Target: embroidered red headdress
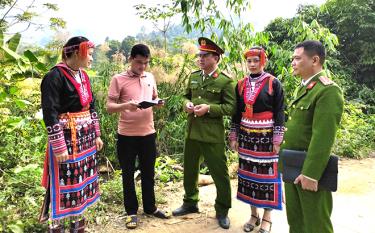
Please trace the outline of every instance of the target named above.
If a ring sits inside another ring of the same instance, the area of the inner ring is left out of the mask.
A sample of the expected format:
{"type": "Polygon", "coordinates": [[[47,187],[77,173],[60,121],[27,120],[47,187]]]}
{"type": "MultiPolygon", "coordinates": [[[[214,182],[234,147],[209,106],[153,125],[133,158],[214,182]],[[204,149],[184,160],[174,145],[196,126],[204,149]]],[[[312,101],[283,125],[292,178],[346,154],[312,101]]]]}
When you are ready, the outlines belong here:
{"type": "Polygon", "coordinates": [[[94,48],[95,46],[96,45],[92,42],[90,41],[84,41],[79,44],[68,46],[64,47],[63,50],[64,54],[78,50],[78,52],[79,56],[84,58],[85,57],[88,55],[88,49],[90,48],[94,48]]]}
{"type": "Polygon", "coordinates": [[[258,56],[260,59],[260,65],[263,66],[265,65],[267,56],[264,49],[260,47],[253,47],[244,53],[244,55],[245,59],[250,56],[258,56]]]}

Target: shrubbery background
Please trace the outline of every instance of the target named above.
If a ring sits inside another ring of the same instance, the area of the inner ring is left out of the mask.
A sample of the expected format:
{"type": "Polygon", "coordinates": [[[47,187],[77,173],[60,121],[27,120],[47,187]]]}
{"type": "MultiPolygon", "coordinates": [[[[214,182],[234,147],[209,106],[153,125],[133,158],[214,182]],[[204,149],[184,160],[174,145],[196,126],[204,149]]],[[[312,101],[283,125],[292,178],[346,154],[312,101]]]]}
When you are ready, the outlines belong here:
{"type": "MultiPolygon", "coordinates": [[[[358,159],[367,157],[375,151],[375,130],[374,53],[375,46],[372,38],[374,31],[374,1],[366,1],[330,0],[321,7],[311,6],[301,6],[295,17],[288,19],[275,19],[262,32],[254,33],[250,24],[235,24],[226,20],[220,14],[213,17],[207,12],[200,12],[197,22],[184,20],[183,26],[175,25],[170,27],[167,34],[156,32],[125,37],[122,42],[108,39],[96,48],[94,68],[89,73],[96,98],[96,104],[100,117],[102,137],[105,144],[104,149],[100,152],[102,176],[101,181],[102,201],[89,211],[89,221],[100,221],[96,219],[109,212],[122,214],[122,191],[121,176],[115,150],[117,122],[117,114],[109,115],[105,109],[105,101],[111,76],[127,68],[127,56],[132,45],[140,42],[148,44],[152,49],[152,59],[149,69],[155,76],[158,82],[159,96],[167,101],[165,107],[155,110],[155,125],[157,130],[159,155],[156,165],[157,186],[161,189],[168,182],[180,181],[184,175],[177,167],[181,167],[186,119],[181,106],[182,96],[187,78],[191,72],[197,69],[195,62],[195,37],[202,35],[200,31],[213,32],[211,36],[219,40],[219,44],[227,50],[226,57],[222,59],[221,67],[237,79],[242,78],[246,71],[242,57],[242,51],[254,44],[265,46],[269,56],[269,63],[266,69],[282,81],[288,102],[299,80],[291,75],[290,60],[294,44],[307,39],[318,39],[326,45],[328,55],[326,67],[331,73],[331,78],[341,86],[345,94],[345,111],[333,152],[339,156],[358,159]],[[202,17],[209,17],[207,21],[201,21],[202,17]]],[[[40,47],[20,45],[21,34],[6,36],[7,25],[0,23],[0,212],[1,232],[45,232],[45,226],[37,222],[44,191],[40,185],[46,142],[46,134],[40,111],[40,83],[43,76],[59,59],[59,50],[65,40],[54,38],[46,47],[40,47]]],[[[194,12],[195,8],[190,6],[182,9],[182,19],[185,13],[194,12]]],[[[229,163],[236,162],[236,154],[228,152],[229,163]]],[[[7,9],[13,1],[0,4],[0,10],[7,9]]],[[[160,204],[166,201],[161,195],[156,199],[160,204]]],[[[230,1],[236,7],[243,1],[230,1]]],[[[203,167],[202,174],[208,171],[203,167]]],[[[228,117],[226,121],[227,126],[230,121],[228,117]]]]}

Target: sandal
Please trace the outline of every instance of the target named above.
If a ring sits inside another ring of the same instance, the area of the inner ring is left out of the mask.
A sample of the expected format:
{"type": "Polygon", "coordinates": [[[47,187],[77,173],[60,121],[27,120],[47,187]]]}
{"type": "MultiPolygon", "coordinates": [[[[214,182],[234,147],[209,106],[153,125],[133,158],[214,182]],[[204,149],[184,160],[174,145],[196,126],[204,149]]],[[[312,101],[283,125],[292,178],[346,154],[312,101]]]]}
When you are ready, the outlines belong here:
{"type": "Polygon", "coordinates": [[[172,216],[171,215],[168,211],[163,211],[159,209],[158,209],[153,213],[152,214],[153,216],[159,218],[164,219],[168,219],[172,216]]]}
{"type": "Polygon", "coordinates": [[[250,223],[251,217],[250,219],[249,221],[244,224],[243,229],[245,232],[249,232],[253,231],[255,227],[260,225],[260,220],[259,216],[260,215],[256,216],[252,214],[252,215],[250,216],[255,218],[257,219],[255,223],[255,225],[254,225],[250,223]]]}
{"type": "Polygon", "coordinates": [[[269,229],[270,230],[266,230],[262,228],[259,228],[261,229],[257,232],[260,233],[270,233],[271,231],[272,226],[272,222],[268,220],[264,219],[262,219],[262,223],[264,221],[269,223],[270,224],[269,229]]]}
{"type": "Polygon", "coordinates": [[[126,220],[126,224],[125,222],[126,228],[131,229],[135,229],[138,225],[138,220],[137,215],[131,215],[127,217],[126,220]]]}

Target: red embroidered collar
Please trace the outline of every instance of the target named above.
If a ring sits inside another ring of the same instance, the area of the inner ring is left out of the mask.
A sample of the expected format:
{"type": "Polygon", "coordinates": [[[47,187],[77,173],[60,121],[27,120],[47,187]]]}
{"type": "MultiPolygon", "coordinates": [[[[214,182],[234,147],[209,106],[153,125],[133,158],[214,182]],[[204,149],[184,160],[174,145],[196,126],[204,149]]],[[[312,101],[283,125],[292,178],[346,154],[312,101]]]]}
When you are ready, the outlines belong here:
{"type": "Polygon", "coordinates": [[[268,73],[264,72],[263,74],[256,79],[255,86],[253,92],[251,89],[250,79],[252,79],[249,76],[245,78],[244,82],[245,86],[244,87],[244,100],[245,104],[248,104],[253,105],[255,102],[260,92],[266,83],[269,77],[271,77],[272,76],[268,73]]]}
{"type": "Polygon", "coordinates": [[[80,69],[79,68],[79,73],[81,77],[82,81],[82,84],[78,83],[71,73],[70,69],[65,63],[61,62],[54,67],[56,67],[63,73],[65,77],[69,79],[69,80],[74,86],[77,91],[80,98],[80,102],[83,107],[84,108],[88,108],[87,107],[90,103],[92,100],[92,95],[89,78],[87,74],[84,70],[80,69]]]}

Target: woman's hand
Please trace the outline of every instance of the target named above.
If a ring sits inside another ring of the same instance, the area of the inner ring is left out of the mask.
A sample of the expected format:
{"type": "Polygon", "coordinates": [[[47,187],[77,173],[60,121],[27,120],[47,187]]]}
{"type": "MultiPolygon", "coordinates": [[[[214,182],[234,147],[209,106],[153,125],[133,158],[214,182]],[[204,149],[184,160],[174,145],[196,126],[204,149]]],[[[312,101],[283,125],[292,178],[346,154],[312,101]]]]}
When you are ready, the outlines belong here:
{"type": "Polygon", "coordinates": [[[67,161],[69,159],[69,155],[67,150],[65,151],[61,154],[57,155],[55,155],[56,161],[60,163],[67,161]]]}
{"type": "Polygon", "coordinates": [[[234,151],[238,151],[238,142],[235,140],[231,140],[230,143],[230,148],[234,151]]]}
{"type": "Polygon", "coordinates": [[[277,154],[279,153],[280,149],[280,145],[275,145],[274,143],[273,147],[273,151],[277,154]]]}
{"type": "Polygon", "coordinates": [[[95,142],[96,144],[96,148],[99,152],[103,147],[103,142],[100,137],[97,137],[95,142]]]}

